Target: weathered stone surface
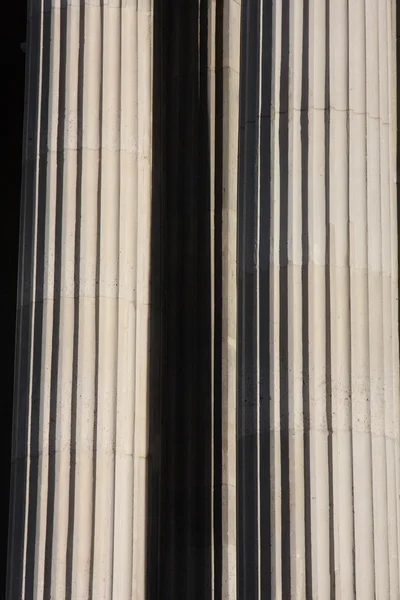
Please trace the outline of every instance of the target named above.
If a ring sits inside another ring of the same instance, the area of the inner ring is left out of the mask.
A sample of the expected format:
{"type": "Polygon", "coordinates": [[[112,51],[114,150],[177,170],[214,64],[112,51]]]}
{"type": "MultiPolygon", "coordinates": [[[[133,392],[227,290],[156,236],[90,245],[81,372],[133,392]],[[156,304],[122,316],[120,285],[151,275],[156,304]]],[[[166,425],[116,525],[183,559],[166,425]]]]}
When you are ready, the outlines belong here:
{"type": "Polygon", "coordinates": [[[27,69],[13,450],[7,600],[132,600],[187,599],[262,600],[397,600],[399,596],[400,484],[397,240],[394,3],[389,0],[275,0],[206,0],[31,0],[28,12],[27,69]]]}

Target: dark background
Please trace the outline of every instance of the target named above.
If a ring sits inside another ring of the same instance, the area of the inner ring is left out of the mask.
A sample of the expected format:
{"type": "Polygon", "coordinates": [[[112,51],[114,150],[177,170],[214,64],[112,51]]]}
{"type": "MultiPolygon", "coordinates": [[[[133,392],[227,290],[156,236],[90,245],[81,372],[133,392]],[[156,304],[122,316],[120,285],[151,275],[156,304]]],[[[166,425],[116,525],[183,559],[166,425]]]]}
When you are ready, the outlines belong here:
{"type": "Polygon", "coordinates": [[[26,40],[26,0],[18,0],[7,4],[8,11],[0,21],[1,100],[0,123],[1,149],[1,204],[0,235],[1,277],[0,312],[2,319],[0,339],[1,343],[1,410],[0,414],[1,432],[0,438],[2,511],[0,511],[0,598],[4,597],[7,556],[7,541],[12,415],[15,319],[18,252],[18,239],[21,171],[25,57],[19,45],[26,40]]]}

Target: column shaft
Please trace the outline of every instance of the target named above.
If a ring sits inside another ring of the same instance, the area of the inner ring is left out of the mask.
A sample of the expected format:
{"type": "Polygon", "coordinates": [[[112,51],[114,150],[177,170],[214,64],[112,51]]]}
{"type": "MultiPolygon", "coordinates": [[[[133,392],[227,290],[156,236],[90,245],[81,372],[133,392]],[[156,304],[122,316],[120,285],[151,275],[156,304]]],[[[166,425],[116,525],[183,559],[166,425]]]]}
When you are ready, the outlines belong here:
{"type": "Polygon", "coordinates": [[[28,23],[27,88],[19,290],[10,545],[7,598],[145,598],[145,503],[147,443],[147,392],[150,246],[152,18],[150,1],[106,2],[30,2],[28,23]]]}
{"type": "Polygon", "coordinates": [[[283,0],[243,4],[242,35],[239,207],[238,414],[239,453],[238,472],[238,564],[239,598],[397,598],[399,589],[398,534],[398,458],[399,446],[398,393],[397,222],[394,176],[395,140],[393,38],[392,2],[329,2],[283,0]]]}

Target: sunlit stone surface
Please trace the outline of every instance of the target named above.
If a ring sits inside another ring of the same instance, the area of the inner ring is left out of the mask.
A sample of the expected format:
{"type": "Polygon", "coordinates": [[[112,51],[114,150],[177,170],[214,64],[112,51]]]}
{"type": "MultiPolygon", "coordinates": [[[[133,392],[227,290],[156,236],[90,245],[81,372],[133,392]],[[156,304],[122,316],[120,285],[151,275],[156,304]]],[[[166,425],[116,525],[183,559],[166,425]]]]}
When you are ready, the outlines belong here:
{"type": "Polygon", "coordinates": [[[400,492],[396,157],[395,3],[388,0],[104,0],[31,0],[29,4],[15,395],[7,600],[399,600],[400,492]]]}

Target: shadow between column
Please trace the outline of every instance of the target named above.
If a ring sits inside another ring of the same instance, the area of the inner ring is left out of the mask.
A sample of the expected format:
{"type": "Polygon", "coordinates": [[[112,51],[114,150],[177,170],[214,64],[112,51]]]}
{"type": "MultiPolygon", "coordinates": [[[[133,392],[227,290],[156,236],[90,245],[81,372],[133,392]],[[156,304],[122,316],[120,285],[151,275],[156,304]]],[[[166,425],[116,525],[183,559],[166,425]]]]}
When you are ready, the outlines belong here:
{"type": "Polygon", "coordinates": [[[2,86],[1,137],[2,145],[6,150],[1,164],[2,172],[2,218],[0,224],[0,254],[2,258],[2,287],[0,297],[0,310],[3,317],[1,341],[2,393],[1,455],[1,472],[2,494],[6,509],[2,511],[0,519],[0,598],[5,597],[9,516],[8,506],[11,488],[11,456],[12,434],[13,396],[14,377],[16,370],[14,355],[15,339],[18,334],[17,301],[18,248],[19,230],[22,164],[22,134],[24,103],[24,84],[25,56],[19,45],[26,40],[26,19],[27,11],[26,0],[8,5],[8,16],[1,21],[0,50],[0,65],[2,76],[2,86]]]}
{"type": "Polygon", "coordinates": [[[191,599],[208,600],[211,596],[212,574],[211,485],[212,443],[211,318],[210,159],[207,54],[208,32],[208,2],[204,0],[154,0],[153,173],[151,252],[150,374],[150,415],[148,481],[148,508],[147,600],[191,599]]]}

